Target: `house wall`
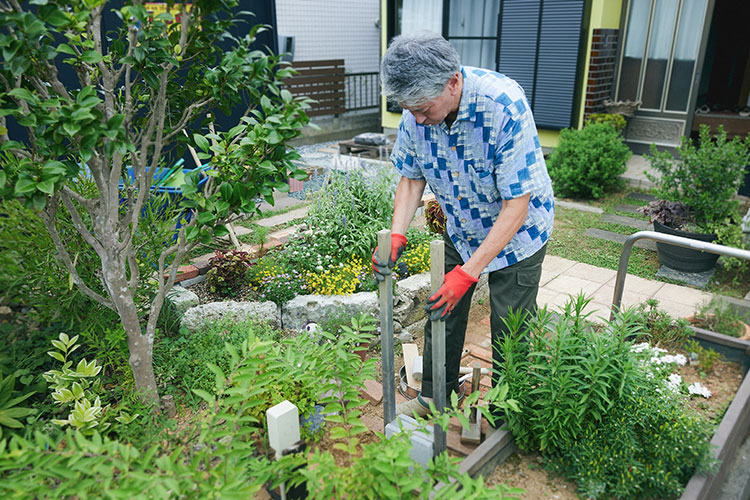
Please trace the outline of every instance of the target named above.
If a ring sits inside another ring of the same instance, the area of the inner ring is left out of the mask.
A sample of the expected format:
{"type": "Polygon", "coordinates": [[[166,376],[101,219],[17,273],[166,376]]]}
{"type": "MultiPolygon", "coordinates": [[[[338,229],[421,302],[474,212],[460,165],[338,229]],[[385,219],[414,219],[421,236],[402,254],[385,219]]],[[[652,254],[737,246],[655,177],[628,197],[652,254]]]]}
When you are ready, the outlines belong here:
{"type": "Polygon", "coordinates": [[[276,17],[279,36],[295,36],[294,60],[301,61],[328,59],[344,59],[347,73],[378,71],[380,55],[380,30],[378,26],[380,14],[380,0],[276,0],[276,17]]]}
{"type": "MultiPolygon", "coordinates": [[[[578,111],[577,121],[579,128],[583,123],[585,114],[601,111],[601,102],[609,97],[614,80],[614,72],[617,44],[619,40],[619,27],[623,0],[588,0],[586,11],[587,19],[584,20],[584,41],[585,49],[582,54],[582,73],[578,86],[580,99],[577,107],[578,111]]],[[[539,129],[540,141],[543,147],[555,147],[559,141],[559,131],[539,129]]],[[[382,113],[382,127],[390,129],[397,129],[400,118],[400,114],[385,112],[385,101],[383,98],[382,113]]],[[[382,23],[381,21],[381,51],[385,52],[387,41],[387,0],[381,0],[382,23]]]]}

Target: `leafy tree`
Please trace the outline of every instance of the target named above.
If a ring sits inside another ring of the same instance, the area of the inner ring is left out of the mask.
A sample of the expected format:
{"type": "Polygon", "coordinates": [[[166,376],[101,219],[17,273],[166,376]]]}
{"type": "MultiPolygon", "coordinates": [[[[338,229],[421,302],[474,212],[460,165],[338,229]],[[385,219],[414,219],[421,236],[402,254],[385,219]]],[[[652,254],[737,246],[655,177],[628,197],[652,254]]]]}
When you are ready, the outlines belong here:
{"type": "Polygon", "coordinates": [[[141,1],[118,3],[114,11],[120,21],[111,31],[103,32],[102,15],[108,7],[106,0],[32,0],[22,5],[18,0],[0,0],[0,198],[18,199],[38,212],[71,279],[88,297],[116,311],[128,336],[130,362],[137,388],[146,399],[159,400],[152,364],[152,349],[157,321],[167,291],[173,284],[181,260],[197,244],[227,233],[225,225],[241,213],[255,213],[259,196],[271,202],[274,189],[285,189],[284,178],[304,175],[291,162],[300,157],[285,146],[307,122],[305,99],[294,99],[280,84],[292,71],[275,56],[251,47],[261,26],[253,26],[244,38],[233,37],[228,29],[239,21],[230,13],[237,0],[199,0],[179,6],[179,15],[161,14],[152,18],[141,1]],[[197,157],[208,162],[209,168],[185,174],[180,205],[162,214],[163,198],[158,198],[152,188],[157,185],[168,154],[183,151],[186,144],[199,150],[197,157]],[[62,213],[68,214],[76,230],[96,254],[101,265],[95,274],[83,271],[57,222],[62,213]],[[243,116],[233,128],[214,132],[207,114],[219,109],[227,114],[242,102],[249,103],[243,116]],[[167,230],[156,235],[141,221],[145,212],[168,218],[167,230]],[[9,137],[6,119],[11,116],[27,132],[28,138],[9,137]],[[72,71],[78,79],[77,87],[63,84],[60,75],[72,71]],[[158,249],[152,256],[145,248],[158,249]],[[174,235],[177,221],[182,225],[174,235]],[[161,245],[151,245],[159,237],[161,245]]]}

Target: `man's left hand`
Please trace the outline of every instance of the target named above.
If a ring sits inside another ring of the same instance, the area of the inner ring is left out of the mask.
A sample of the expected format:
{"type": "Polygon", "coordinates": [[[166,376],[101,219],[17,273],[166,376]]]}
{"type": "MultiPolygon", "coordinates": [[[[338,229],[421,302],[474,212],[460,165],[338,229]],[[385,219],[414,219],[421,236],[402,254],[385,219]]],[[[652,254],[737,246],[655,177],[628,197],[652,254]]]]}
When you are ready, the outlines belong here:
{"type": "Polygon", "coordinates": [[[431,321],[444,320],[448,317],[457,303],[471,286],[479,281],[465,272],[460,266],[456,266],[455,268],[445,275],[444,283],[437,292],[428,299],[425,309],[429,314],[431,321]]]}

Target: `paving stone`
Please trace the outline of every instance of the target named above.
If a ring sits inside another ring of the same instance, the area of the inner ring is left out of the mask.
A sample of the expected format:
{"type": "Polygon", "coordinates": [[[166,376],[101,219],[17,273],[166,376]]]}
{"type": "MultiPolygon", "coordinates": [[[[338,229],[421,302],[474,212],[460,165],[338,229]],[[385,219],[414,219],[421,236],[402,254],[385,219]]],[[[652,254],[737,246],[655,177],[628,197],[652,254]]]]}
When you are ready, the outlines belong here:
{"type": "Polygon", "coordinates": [[[302,207],[279,215],[273,216],[258,220],[256,223],[261,226],[270,228],[282,224],[307,217],[308,207],[302,207]]]}
{"type": "Polygon", "coordinates": [[[600,208],[579,203],[565,201],[555,199],[555,206],[587,212],[601,214],[605,212],[600,208]]]}
{"type": "MultiPolygon", "coordinates": [[[[595,228],[590,228],[585,231],[584,235],[624,244],[629,235],[625,235],[608,231],[595,228]]],[[[641,239],[634,243],[635,247],[656,251],[656,244],[653,240],[641,239]]]]}
{"type": "Polygon", "coordinates": [[[383,390],[381,384],[373,380],[368,379],[363,382],[365,386],[361,391],[363,396],[370,401],[373,405],[377,405],[382,401],[383,397],[383,390]]]}
{"type": "Polygon", "coordinates": [[[612,214],[604,214],[601,219],[602,222],[618,224],[621,225],[634,228],[640,230],[653,230],[653,226],[645,220],[637,219],[629,217],[612,214]]]}
{"type": "MultiPolygon", "coordinates": [[[[191,287],[192,286],[198,283],[205,281],[206,277],[204,273],[196,277],[184,280],[179,283],[179,285],[185,288],[191,287]]],[[[200,268],[199,271],[200,273],[200,268]]]]}
{"type": "Polygon", "coordinates": [[[627,198],[635,199],[644,201],[648,202],[655,201],[656,197],[650,194],[644,193],[632,192],[627,195],[627,198]]]}
{"type": "Polygon", "coordinates": [[[679,271],[662,265],[656,275],[658,277],[666,278],[700,288],[706,288],[715,272],[715,268],[701,273],[694,273],[679,271]]]}
{"type": "Polygon", "coordinates": [[[634,213],[634,214],[639,213],[638,210],[641,207],[637,206],[628,204],[620,204],[615,207],[615,211],[634,213]]]}

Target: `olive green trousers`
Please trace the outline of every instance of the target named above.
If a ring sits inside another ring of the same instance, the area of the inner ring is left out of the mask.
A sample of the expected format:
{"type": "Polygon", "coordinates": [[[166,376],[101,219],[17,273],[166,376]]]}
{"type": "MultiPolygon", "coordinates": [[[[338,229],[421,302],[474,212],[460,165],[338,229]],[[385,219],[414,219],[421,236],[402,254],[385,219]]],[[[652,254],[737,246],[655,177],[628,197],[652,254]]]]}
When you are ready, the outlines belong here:
{"type": "MultiPolygon", "coordinates": [[[[490,322],[493,358],[493,384],[502,361],[502,354],[496,347],[509,330],[503,320],[511,310],[535,314],[537,309],[536,301],[546,248],[546,244],[532,256],[505,268],[491,272],[488,277],[491,318],[490,322]]],[[[459,371],[472,297],[476,287],[474,283],[459,301],[446,321],[446,332],[445,345],[446,359],[445,366],[446,393],[449,397],[451,391],[458,391],[459,371]]],[[[432,323],[428,320],[424,327],[425,343],[423,355],[423,377],[421,394],[426,397],[432,397],[432,323]]],[[[448,236],[444,234],[445,248],[445,274],[449,272],[456,266],[464,263],[448,236]]]]}

